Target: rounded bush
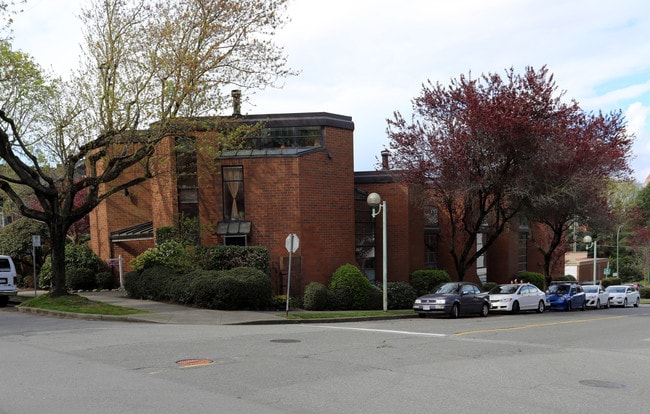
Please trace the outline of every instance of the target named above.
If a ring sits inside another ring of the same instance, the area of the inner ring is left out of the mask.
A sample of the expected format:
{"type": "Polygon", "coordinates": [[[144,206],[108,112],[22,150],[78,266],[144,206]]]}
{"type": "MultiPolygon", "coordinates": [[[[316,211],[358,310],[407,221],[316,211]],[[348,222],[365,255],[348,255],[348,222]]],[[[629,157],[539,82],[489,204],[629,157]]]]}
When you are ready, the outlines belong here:
{"type": "Polygon", "coordinates": [[[341,291],[341,298],[344,299],[345,305],[349,305],[349,309],[377,309],[375,304],[377,288],[370,282],[356,266],[350,264],[346,264],[339,267],[334,273],[331,281],[329,285],[329,289],[335,292],[341,291]]]}
{"type": "Polygon", "coordinates": [[[66,270],[66,286],[71,290],[92,290],[97,287],[97,283],[96,274],[93,270],[85,268],[71,268],[66,270]]]}
{"type": "MultiPolygon", "coordinates": [[[[417,296],[415,289],[410,284],[402,282],[387,282],[388,309],[411,309],[417,296]]],[[[383,301],[383,291],[382,293],[382,303],[383,301]]]]}
{"type": "Polygon", "coordinates": [[[97,288],[100,289],[108,289],[106,290],[115,289],[118,285],[118,281],[117,283],[115,276],[111,272],[105,271],[104,272],[100,272],[96,274],[97,288]]]}
{"type": "Polygon", "coordinates": [[[226,271],[226,274],[237,280],[241,285],[241,293],[235,304],[236,308],[245,308],[258,310],[270,308],[272,300],[272,286],[271,281],[267,274],[260,270],[250,267],[239,267],[226,271]]]}
{"type": "Polygon", "coordinates": [[[644,299],[650,299],[650,287],[644,287],[639,289],[640,297],[644,299]]]}
{"type": "Polygon", "coordinates": [[[438,285],[442,283],[446,283],[451,281],[451,279],[447,272],[443,270],[429,269],[422,270],[417,270],[410,275],[410,284],[415,290],[418,297],[429,293],[438,285]]]}
{"type": "Polygon", "coordinates": [[[126,292],[129,297],[137,299],[143,299],[143,285],[141,276],[139,271],[131,271],[124,274],[124,287],[126,292]]]}
{"type": "Polygon", "coordinates": [[[603,288],[607,288],[609,286],[622,284],[622,282],[620,278],[610,277],[612,278],[606,278],[601,281],[603,288]]]}
{"type": "Polygon", "coordinates": [[[141,287],[142,293],[141,298],[144,299],[160,301],[166,301],[171,299],[171,291],[170,286],[174,280],[178,277],[178,273],[172,269],[164,266],[155,266],[157,267],[148,268],[142,271],[140,275],[142,285],[141,287]]]}
{"type": "Polygon", "coordinates": [[[303,305],[305,310],[319,311],[328,309],[328,290],[326,286],[317,282],[310,282],[305,288],[305,292],[303,296],[303,305]]]}
{"type": "Polygon", "coordinates": [[[535,272],[522,272],[517,275],[517,279],[524,282],[533,284],[538,288],[543,291],[545,290],[545,278],[543,274],[535,272]]]}
{"type": "Polygon", "coordinates": [[[189,252],[187,247],[180,243],[172,240],[164,242],[156,247],[149,249],[136,257],[131,262],[131,266],[134,270],[139,271],[159,266],[163,266],[178,271],[188,271],[193,268],[194,262],[189,252]]]}

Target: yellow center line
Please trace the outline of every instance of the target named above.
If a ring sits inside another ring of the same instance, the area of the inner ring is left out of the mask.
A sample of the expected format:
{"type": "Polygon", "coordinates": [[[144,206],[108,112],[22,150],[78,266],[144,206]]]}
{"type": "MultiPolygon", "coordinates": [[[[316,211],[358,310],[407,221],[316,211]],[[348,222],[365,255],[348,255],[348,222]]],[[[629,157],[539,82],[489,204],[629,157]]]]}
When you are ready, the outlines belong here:
{"type": "Polygon", "coordinates": [[[513,327],[499,328],[487,329],[470,331],[460,332],[451,335],[454,336],[460,336],[480,333],[484,333],[504,331],[527,329],[541,327],[554,326],[568,324],[590,322],[599,320],[603,320],[623,318],[629,317],[629,315],[623,315],[621,316],[613,316],[590,319],[582,319],[548,323],[527,325],[513,327]]]}

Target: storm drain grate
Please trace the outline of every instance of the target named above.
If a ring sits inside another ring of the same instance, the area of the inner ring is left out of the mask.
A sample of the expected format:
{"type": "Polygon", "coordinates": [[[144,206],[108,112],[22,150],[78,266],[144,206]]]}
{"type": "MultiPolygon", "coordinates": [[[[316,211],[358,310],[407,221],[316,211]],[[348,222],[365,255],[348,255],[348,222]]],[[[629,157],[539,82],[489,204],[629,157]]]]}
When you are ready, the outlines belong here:
{"type": "Polygon", "coordinates": [[[273,339],[269,341],[273,343],[297,343],[301,342],[300,340],[292,339],[273,339]]]}
{"type": "Polygon", "coordinates": [[[583,380],[578,382],[582,385],[593,387],[613,389],[623,389],[627,387],[624,384],[607,381],[597,380],[583,380]]]}

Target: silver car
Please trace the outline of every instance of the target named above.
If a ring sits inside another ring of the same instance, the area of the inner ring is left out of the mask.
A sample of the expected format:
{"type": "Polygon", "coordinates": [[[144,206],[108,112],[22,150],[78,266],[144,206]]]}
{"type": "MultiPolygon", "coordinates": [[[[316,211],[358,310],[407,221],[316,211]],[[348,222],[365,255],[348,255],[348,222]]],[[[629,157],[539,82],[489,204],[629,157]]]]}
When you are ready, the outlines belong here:
{"type": "Polygon", "coordinates": [[[638,291],[631,286],[618,285],[607,286],[606,290],[609,295],[609,302],[610,306],[619,306],[626,307],[632,304],[634,307],[638,307],[640,303],[640,295],[638,291]]]}
{"type": "Polygon", "coordinates": [[[600,285],[584,285],[583,289],[586,295],[586,306],[598,309],[602,307],[609,308],[610,306],[609,297],[609,293],[600,285]]]}

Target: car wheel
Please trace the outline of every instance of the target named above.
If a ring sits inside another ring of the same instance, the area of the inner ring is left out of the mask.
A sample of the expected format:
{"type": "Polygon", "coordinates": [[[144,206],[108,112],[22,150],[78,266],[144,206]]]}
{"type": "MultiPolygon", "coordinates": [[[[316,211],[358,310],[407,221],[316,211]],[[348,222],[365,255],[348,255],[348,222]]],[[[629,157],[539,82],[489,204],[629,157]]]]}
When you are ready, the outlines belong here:
{"type": "Polygon", "coordinates": [[[545,302],[540,300],[537,308],[537,313],[543,313],[545,310],[545,302]]]}
{"type": "Polygon", "coordinates": [[[460,312],[459,310],[459,306],[458,304],[454,304],[449,314],[450,318],[454,319],[458,318],[460,312]]]}
{"type": "Polygon", "coordinates": [[[418,313],[418,317],[421,318],[426,318],[426,314],[424,313],[418,313]]]}
{"type": "Polygon", "coordinates": [[[601,306],[600,301],[601,300],[597,300],[596,304],[595,309],[600,309],[601,306]]]}
{"type": "Polygon", "coordinates": [[[518,313],[520,309],[520,307],[518,301],[515,301],[512,305],[512,313],[518,313]]]}
{"type": "Polygon", "coordinates": [[[623,307],[626,308],[628,307],[628,302],[626,297],[624,301],[623,307]]]}
{"type": "Polygon", "coordinates": [[[609,299],[606,303],[605,308],[607,309],[611,308],[610,307],[609,299]]]}
{"type": "Polygon", "coordinates": [[[489,305],[486,303],[484,303],[479,314],[479,315],[483,317],[487,317],[489,312],[489,305]]]}
{"type": "Polygon", "coordinates": [[[634,304],[634,307],[639,307],[640,303],[640,299],[638,297],[634,304]]]}
{"type": "Polygon", "coordinates": [[[585,311],[586,309],[586,301],[583,301],[582,305],[580,309],[581,311],[585,311]]]}
{"type": "Polygon", "coordinates": [[[567,304],[566,310],[568,311],[572,311],[573,309],[571,301],[569,300],[567,304]]]}
{"type": "Polygon", "coordinates": [[[9,297],[7,296],[0,296],[0,307],[6,307],[9,301],[9,297]]]}

